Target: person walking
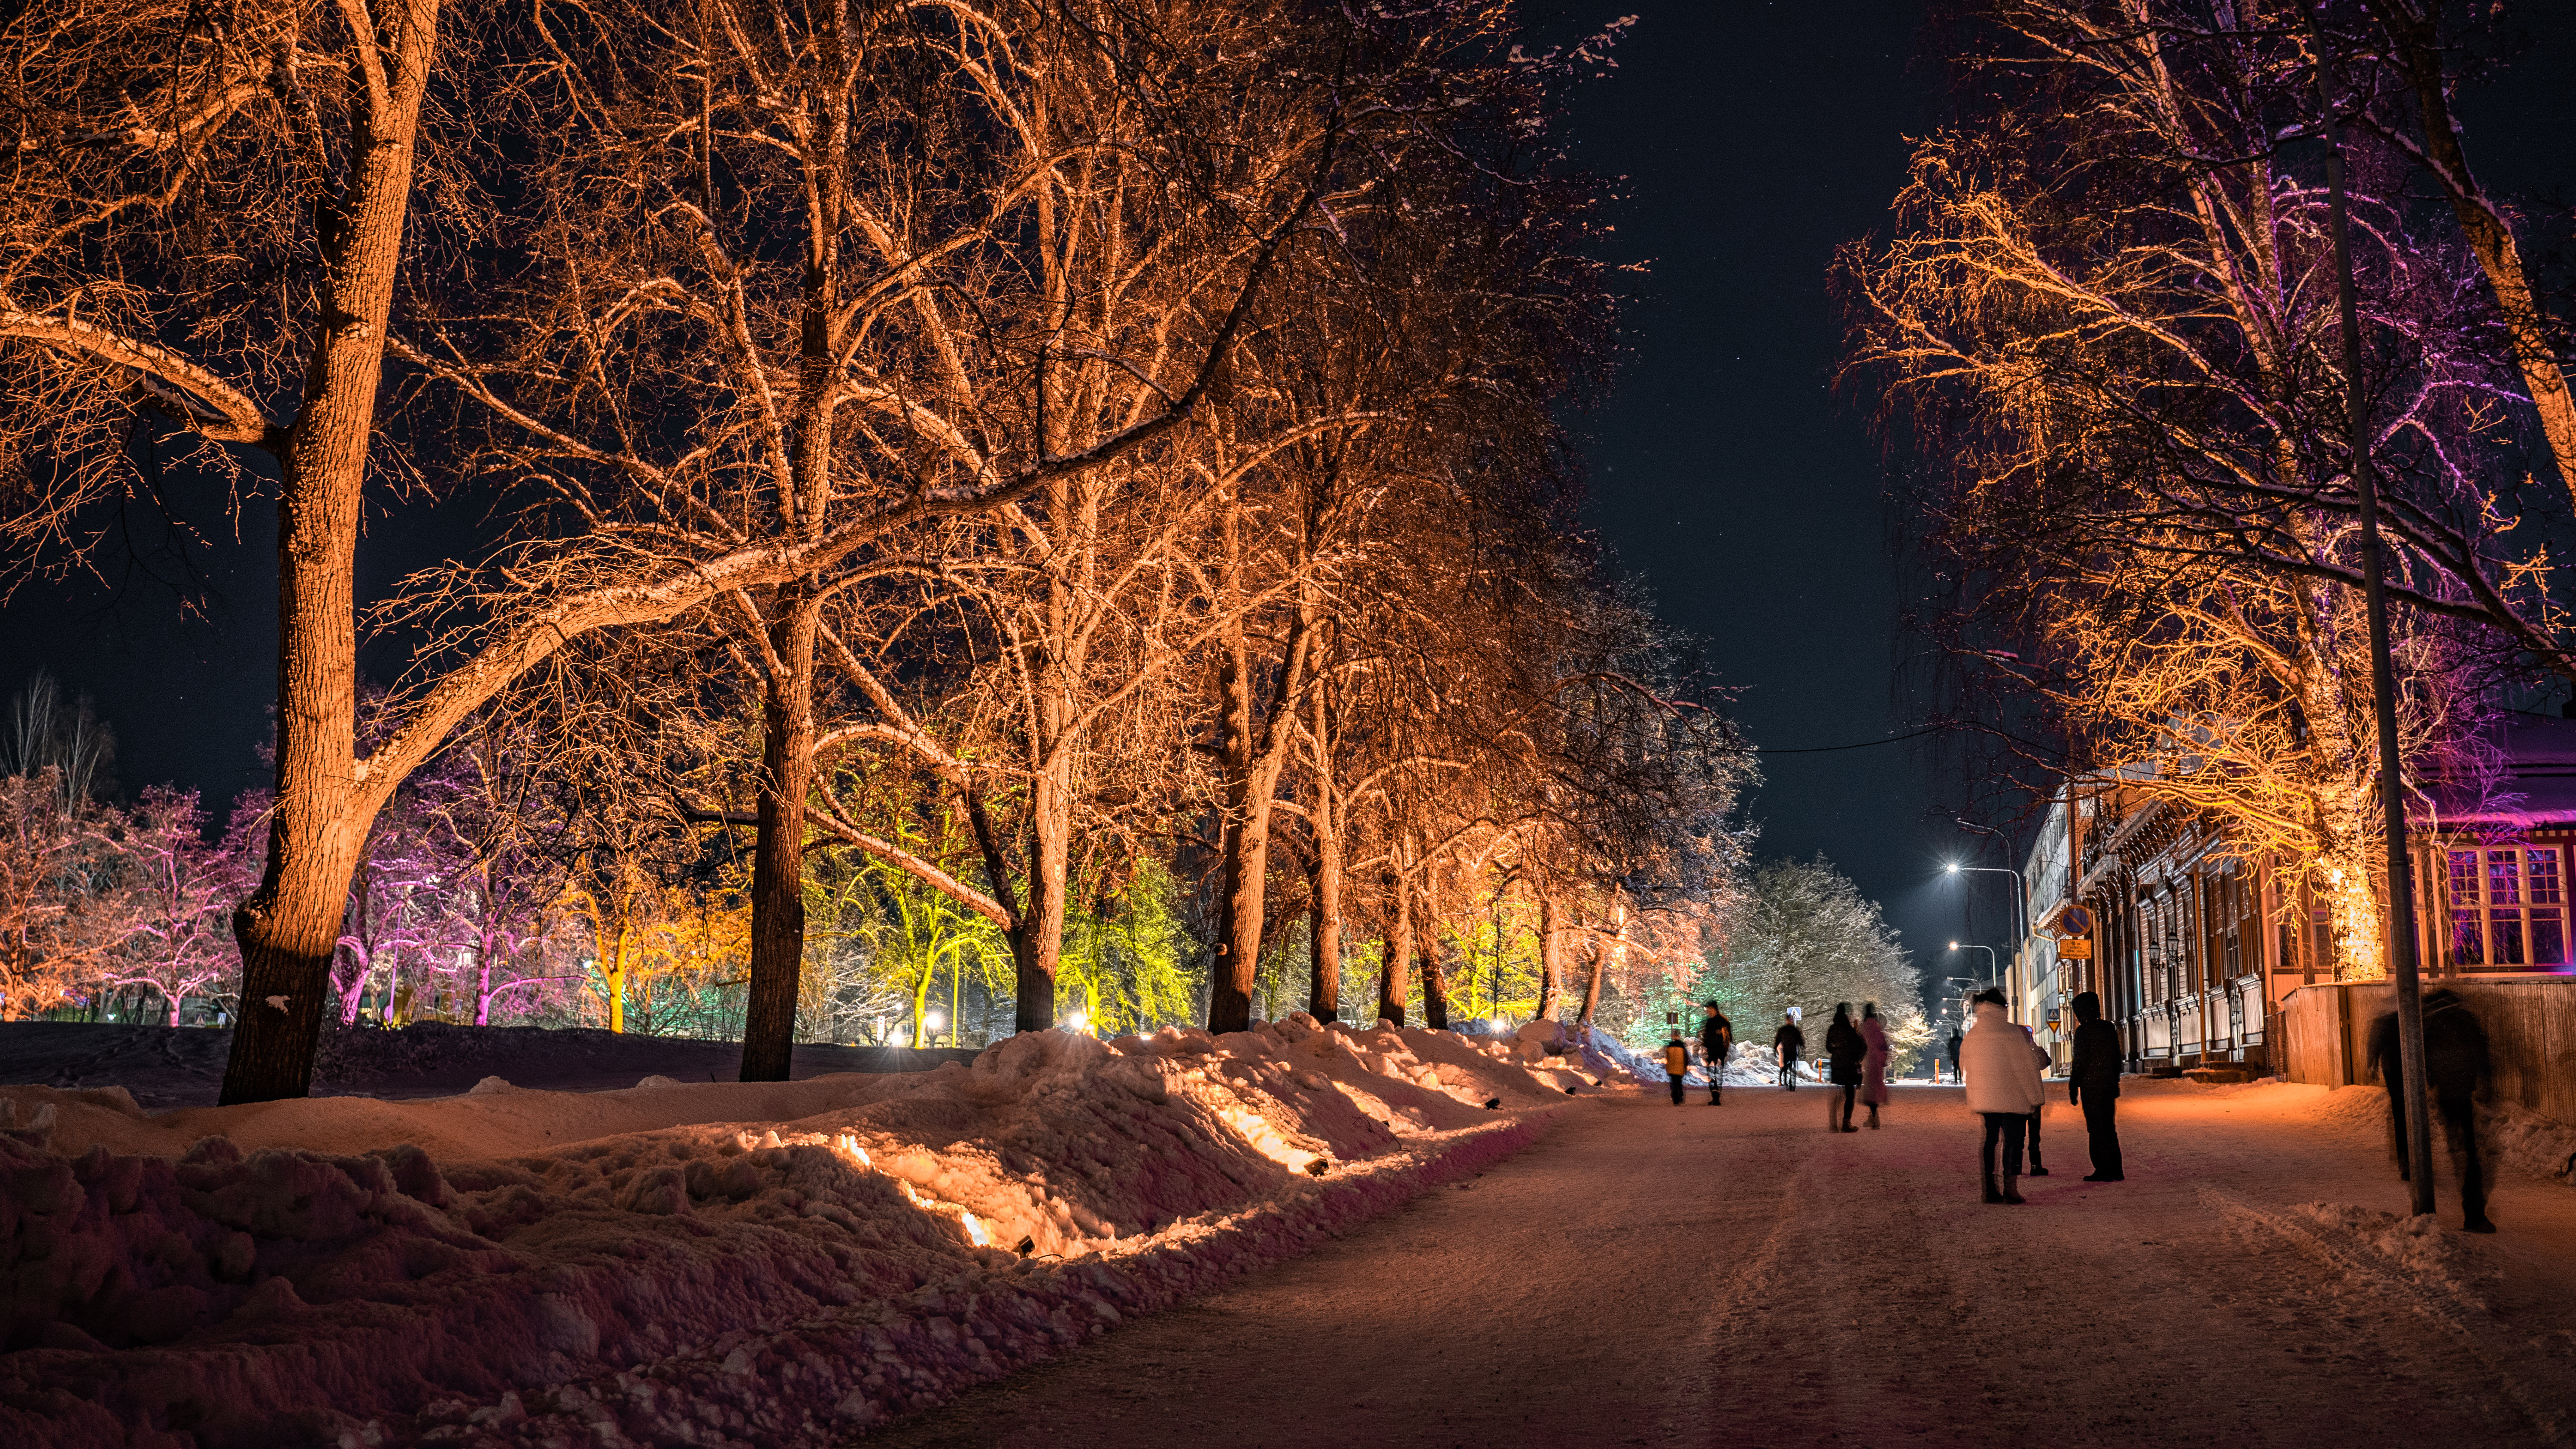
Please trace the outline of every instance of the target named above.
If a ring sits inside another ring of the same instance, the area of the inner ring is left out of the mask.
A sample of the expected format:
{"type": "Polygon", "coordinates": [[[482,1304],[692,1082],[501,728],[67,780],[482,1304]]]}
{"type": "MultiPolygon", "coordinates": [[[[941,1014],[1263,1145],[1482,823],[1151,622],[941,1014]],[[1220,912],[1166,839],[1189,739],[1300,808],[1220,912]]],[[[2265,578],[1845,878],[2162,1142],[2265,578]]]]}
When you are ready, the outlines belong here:
{"type": "Polygon", "coordinates": [[[1715,1001],[1704,1003],[1705,1016],[1701,1032],[1702,1054],[1710,1075],[1710,1105],[1722,1105],[1722,1086],[1724,1065],[1731,1053],[1732,1043],[1731,1023],[1715,1001]]]}
{"type": "MultiPolygon", "coordinates": [[[[1947,1039],[1947,1054],[1954,1082],[1960,1078],[1960,1055],[1962,1047],[1962,1038],[1958,1029],[1954,1028],[1947,1039]]],[[[1936,1077],[1938,1068],[1936,1059],[1936,1077]]]]}
{"type": "Polygon", "coordinates": [[[1825,1050],[1828,1058],[1830,1083],[1841,1090],[1839,1104],[1829,1104],[1829,1131],[1854,1132],[1859,1130],[1851,1124],[1855,1097],[1862,1080],[1862,1066],[1867,1053],[1866,1043],[1850,1017],[1850,1003],[1837,1003],[1834,1018],[1825,1036],[1825,1050]]]}
{"type": "MultiPolygon", "coordinates": [[[[2486,1193],[2476,1135],[2476,1100],[2491,1084],[2492,1062],[2488,1040],[2479,1021],[2456,991],[2442,987],[2424,997],[2424,1045],[2427,1080],[2460,1181],[2465,1231],[2491,1234],[2496,1228],[2486,1213],[2486,1193]]],[[[2412,1166],[2403,1113],[2403,1071],[2397,1043],[2396,1013],[2392,1010],[2374,1021],[2368,1040],[2368,1061],[2387,1085],[2393,1137],[2402,1181],[2412,1166]]],[[[2427,1144],[2424,1170],[2431,1171],[2427,1144]]]]}
{"type": "Polygon", "coordinates": [[[2087,990],[2076,995],[2070,1005],[2078,1024],[2073,1034],[2069,1082],[2069,1101],[2082,1109],[2088,1136],[2088,1153],[2093,1171],[2082,1180],[2089,1182],[2117,1182],[2125,1179],[2115,1118],[2122,1059],[2117,1031],[2103,1017],[2097,993],[2087,990]]]}
{"type": "Polygon", "coordinates": [[[1775,1049],[1782,1085],[1793,1092],[1797,1084],[1796,1067],[1803,1053],[1804,1038],[1793,1013],[1784,1009],[1784,1020],[1775,1034],[1775,1049]]]}
{"type": "Polygon", "coordinates": [[[1990,988],[1973,998],[1974,1018],[1963,1042],[1959,1062],[1969,1108],[1982,1115],[1984,1127],[1981,1159],[1983,1202],[2019,1205],[2025,1201],[2016,1189],[2021,1172],[2025,1133],[2032,1111],[2044,1098],[2029,1034],[2008,1019],[2001,991],[1990,988]],[[2005,1149],[2000,1190],[1997,1181],[1997,1143],[2005,1149]]]}
{"type": "Polygon", "coordinates": [[[1874,1002],[1864,1002],[1859,1030],[1866,1047],[1863,1065],[1863,1081],[1860,1101],[1868,1107],[1867,1127],[1874,1130],[1880,1129],[1880,1108],[1890,1100],[1887,1075],[1890,1058],[1890,1047],[1874,1002]]]}
{"type": "Polygon", "coordinates": [[[1684,1104],[1684,1082],[1689,1063],[1689,1051],[1684,1039],[1676,1029],[1664,1051],[1664,1059],[1669,1079],[1672,1104],[1678,1107],[1684,1104]]]}

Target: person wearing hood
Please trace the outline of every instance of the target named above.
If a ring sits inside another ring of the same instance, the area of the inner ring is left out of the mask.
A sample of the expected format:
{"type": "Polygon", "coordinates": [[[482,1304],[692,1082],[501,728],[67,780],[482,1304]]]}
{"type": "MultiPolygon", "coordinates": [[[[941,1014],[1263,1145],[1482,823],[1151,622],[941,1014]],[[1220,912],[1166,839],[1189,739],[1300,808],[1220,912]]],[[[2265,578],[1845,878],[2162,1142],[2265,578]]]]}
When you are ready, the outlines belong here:
{"type": "MultiPolygon", "coordinates": [[[[2486,1193],[2476,1135],[2476,1100],[2491,1083],[2492,1065],[2488,1040],[2479,1021],[2456,992],[2444,987],[2424,996],[2424,1044],[2427,1080],[2460,1181],[2466,1232],[2493,1233],[2496,1229],[2486,1212],[2486,1193]]],[[[2377,1018],[2369,1032],[2367,1058],[2387,1086],[2395,1151],[2402,1181],[2412,1167],[2403,1108],[2403,1070],[2398,1046],[2396,1013],[2393,1009],[2377,1018]]]]}
{"type": "Polygon", "coordinates": [[[1875,1130],[1880,1127],[1880,1108],[1890,1100],[1887,1076],[1891,1050],[1874,1002],[1864,1002],[1859,1030],[1866,1047],[1863,1065],[1863,1083],[1859,1100],[1868,1108],[1867,1128],[1875,1130]]]}
{"type": "Polygon", "coordinates": [[[2073,1034],[2069,1082],[2070,1102],[2082,1108],[2093,1172],[2083,1179],[2088,1182],[2115,1182],[2125,1180],[2115,1117],[2122,1058],[2117,1030],[2104,1020],[2097,993],[2079,992],[2070,1005],[2078,1024],[2073,1034]]]}
{"type": "Polygon", "coordinates": [[[1843,1132],[1859,1131],[1852,1123],[1855,1098],[1862,1081],[1862,1067],[1867,1051],[1866,1043],[1851,1019],[1849,1002],[1837,1003],[1834,1017],[1826,1033],[1825,1050],[1829,1065],[1829,1082],[1840,1089],[1840,1100],[1829,1104],[1829,1130],[1843,1132]]]}
{"type": "Polygon", "coordinates": [[[1963,1041],[1959,1064],[1969,1107],[1983,1116],[1984,1130],[1981,1160],[1984,1202],[2020,1205],[2026,1200],[2016,1190],[2021,1173],[2025,1134],[2031,1115],[2045,1099],[2030,1036],[2008,1018],[2002,993],[1991,987],[1974,997],[1974,1019],[1963,1041]],[[1997,1142],[2005,1149],[2000,1189],[1997,1180],[1997,1142]]]}

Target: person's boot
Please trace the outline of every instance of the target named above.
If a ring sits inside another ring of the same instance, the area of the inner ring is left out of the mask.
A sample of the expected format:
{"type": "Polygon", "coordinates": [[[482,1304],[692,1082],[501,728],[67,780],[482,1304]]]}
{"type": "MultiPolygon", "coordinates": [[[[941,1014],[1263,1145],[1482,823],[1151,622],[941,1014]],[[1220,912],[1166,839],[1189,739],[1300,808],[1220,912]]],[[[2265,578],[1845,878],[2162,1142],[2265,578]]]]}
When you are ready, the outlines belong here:
{"type": "Polygon", "coordinates": [[[1873,1105],[1870,1109],[1869,1115],[1866,1121],[1866,1126],[1872,1130],[1878,1130],[1881,1125],[1877,1106],[1873,1105]]]}
{"type": "Polygon", "coordinates": [[[2018,1192],[2016,1186],[2016,1177],[2008,1172],[2003,1179],[2003,1189],[1998,1201],[2011,1205],[2022,1205],[2027,1201],[2018,1192]]]}
{"type": "Polygon", "coordinates": [[[1987,1204],[2003,1204],[2008,1200],[1998,1189],[1994,1174],[1989,1170],[1982,1173],[1983,1195],[1982,1201],[1987,1204]]]}

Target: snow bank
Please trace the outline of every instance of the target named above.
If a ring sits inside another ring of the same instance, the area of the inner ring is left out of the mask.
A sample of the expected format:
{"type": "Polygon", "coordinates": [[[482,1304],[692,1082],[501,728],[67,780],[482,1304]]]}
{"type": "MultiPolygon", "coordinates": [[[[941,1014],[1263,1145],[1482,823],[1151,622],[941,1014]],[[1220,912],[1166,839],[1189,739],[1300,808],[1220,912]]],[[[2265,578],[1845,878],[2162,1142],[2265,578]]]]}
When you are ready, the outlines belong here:
{"type": "Polygon", "coordinates": [[[0,1283],[0,1442],[59,1445],[794,1444],[838,1442],[1304,1245],[1522,1146],[1566,1099],[1558,1076],[1445,1032],[1317,1027],[1303,1017],[1221,1037],[1180,1029],[1108,1044],[1054,1032],[1019,1037],[933,1072],[774,1084],[656,1084],[592,1095],[494,1089],[428,1103],[327,1099],[147,1116],[112,1091],[0,1090],[0,1283]]]}

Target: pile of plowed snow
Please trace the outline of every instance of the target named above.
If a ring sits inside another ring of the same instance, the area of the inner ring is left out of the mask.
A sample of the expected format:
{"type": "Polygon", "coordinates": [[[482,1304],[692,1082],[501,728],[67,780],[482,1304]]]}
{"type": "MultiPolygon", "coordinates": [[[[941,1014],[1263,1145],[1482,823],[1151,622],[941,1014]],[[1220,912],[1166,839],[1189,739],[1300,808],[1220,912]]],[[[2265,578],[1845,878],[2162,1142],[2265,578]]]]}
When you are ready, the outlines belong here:
{"type": "Polygon", "coordinates": [[[932,1403],[1378,1212],[1429,1184],[1484,1165],[1528,1141],[1582,1077],[1444,1032],[1317,1027],[1303,1016],[1220,1038],[1181,1028],[1107,1044],[1057,1032],[1020,1036],[939,1071],[774,1084],[647,1084],[596,1094],[519,1091],[494,1078],[466,1096],[423,1102],[320,1099],[144,1115],[120,1092],[0,1088],[1,1442],[57,1445],[516,1444],[823,1444],[932,1403]]]}

